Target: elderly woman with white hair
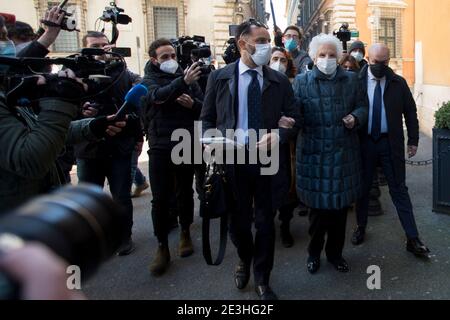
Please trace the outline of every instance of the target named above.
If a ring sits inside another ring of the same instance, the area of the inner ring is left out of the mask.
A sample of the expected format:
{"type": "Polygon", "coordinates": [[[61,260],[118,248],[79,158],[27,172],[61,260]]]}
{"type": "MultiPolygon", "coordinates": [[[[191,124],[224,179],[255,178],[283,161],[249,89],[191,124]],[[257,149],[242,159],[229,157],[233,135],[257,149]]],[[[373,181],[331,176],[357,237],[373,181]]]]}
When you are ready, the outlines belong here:
{"type": "Polygon", "coordinates": [[[311,239],[308,249],[309,255],[307,266],[309,273],[316,273],[320,267],[320,256],[327,237],[325,250],[328,261],[340,272],[349,272],[349,267],[342,255],[345,239],[346,222],[348,208],[359,198],[362,185],[360,151],[357,128],[365,124],[368,112],[366,101],[358,88],[357,75],[344,70],[338,63],[343,53],[342,46],[338,39],[330,35],[321,34],[312,39],[309,53],[314,62],[314,66],[311,72],[297,76],[293,85],[301,116],[300,130],[297,142],[297,155],[296,166],[297,190],[300,200],[310,208],[310,227],[309,232],[311,239]]]}

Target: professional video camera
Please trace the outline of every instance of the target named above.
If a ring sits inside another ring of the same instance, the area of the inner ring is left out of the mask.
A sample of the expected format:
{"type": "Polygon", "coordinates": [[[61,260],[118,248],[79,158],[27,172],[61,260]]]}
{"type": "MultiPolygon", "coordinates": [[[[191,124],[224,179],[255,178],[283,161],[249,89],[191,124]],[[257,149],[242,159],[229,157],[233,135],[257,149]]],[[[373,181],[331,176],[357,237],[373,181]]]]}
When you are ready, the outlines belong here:
{"type": "MultiPolygon", "coordinates": [[[[105,22],[112,24],[112,31],[111,44],[115,44],[119,36],[119,31],[117,27],[118,24],[122,24],[126,25],[132,22],[132,18],[127,15],[123,14],[124,9],[117,7],[116,2],[110,2],[110,7],[106,7],[102,15],[99,19],[105,22]]],[[[102,32],[106,31],[103,28],[102,32]]]]}
{"type": "MultiPolygon", "coordinates": [[[[127,68],[124,58],[119,54],[112,52],[106,52],[102,49],[90,48],[84,48],[80,53],[64,58],[18,58],[0,57],[0,65],[5,65],[9,67],[5,74],[0,74],[0,82],[6,93],[8,105],[12,106],[18,103],[18,101],[24,98],[32,101],[44,97],[39,94],[46,94],[35,89],[36,75],[41,75],[51,78],[57,76],[36,71],[54,65],[60,65],[74,71],[76,76],[82,79],[84,83],[88,84],[89,91],[85,97],[77,96],[75,100],[86,99],[102,94],[111,88],[120,78],[127,68]],[[115,80],[107,76],[109,70],[115,68],[120,68],[121,71],[115,80]],[[98,60],[95,56],[101,56],[107,54],[113,58],[104,61],[98,60]]],[[[69,91],[66,98],[71,96],[69,91]]]]}
{"type": "Polygon", "coordinates": [[[349,31],[349,24],[347,23],[343,23],[339,30],[339,31],[333,33],[343,44],[343,48],[344,52],[347,52],[347,41],[348,43],[351,39],[351,31],[349,31]]]}
{"type": "MultiPolygon", "coordinates": [[[[81,274],[83,281],[95,272],[99,265],[115,253],[123,240],[125,231],[123,227],[124,214],[121,207],[114,202],[100,187],[85,184],[75,187],[71,186],[62,188],[52,194],[40,197],[28,203],[0,219],[0,243],[19,246],[24,241],[34,241],[44,244],[70,264],[80,266],[81,274]]],[[[6,274],[0,273],[0,300],[18,298],[20,289],[6,274]]]]}
{"type": "Polygon", "coordinates": [[[208,75],[215,68],[206,59],[210,58],[212,54],[210,46],[205,42],[205,37],[201,36],[195,36],[191,37],[185,36],[172,41],[172,43],[175,48],[178,58],[178,62],[183,69],[187,68],[195,62],[198,62],[201,67],[202,75],[208,75]]]}
{"type": "Polygon", "coordinates": [[[237,25],[230,25],[229,28],[229,33],[230,37],[228,41],[225,44],[224,49],[224,53],[222,56],[226,64],[230,64],[236,61],[240,58],[240,54],[235,36],[236,32],[237,25]]]}

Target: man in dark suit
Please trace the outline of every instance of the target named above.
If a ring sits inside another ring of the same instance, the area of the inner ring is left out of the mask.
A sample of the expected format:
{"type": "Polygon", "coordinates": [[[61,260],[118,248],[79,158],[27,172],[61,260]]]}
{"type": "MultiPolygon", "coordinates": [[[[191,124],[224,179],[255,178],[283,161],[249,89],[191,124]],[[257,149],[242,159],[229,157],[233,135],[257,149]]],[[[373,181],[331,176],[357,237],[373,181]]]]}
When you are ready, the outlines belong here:
{"type": "Polygon", "coordinates": [[[361,86],[366,92],[369,108],[369,115],[368,126],[362,129],[361,136],[361,148],[362,154],[364,187],[362,196],[356,205],[357,221],[358,225],[352,237],[352,242],[355,246],[364,242],[368,214],[369,194],[377,161],[380,161],[389,186],[389,191],[407,238],[407,250],[418,256],[428,256],[429,250],[420,240],[413,213],[413,208],[405,181],[405,153],[403,125],[404,116],[408,134],[408,154],[410,158],[416,155],[419,139],[419,128],[416,105],[411,92],[405,79],[395,73],[388,66],[390,58],[389,48],[383,44],[374,44],[369,51],[369,65],[365,67],[359,75],[361,86]]]}
{"type": "MultiPolygon", "coordinates": [[[[239,143],[245,145],[246,160],[250,152],[258,148],[272,148],[278,143],[287,143],[288,137],[296,130],[279,128],[278,122],[283,115],[298,120],[292,87],[286,76],[267,67],[271,55],[270,36],[265,26],[254,20],[242,23],[238,28],[236,37],[241,55],[240,60],[212,73],[208,82],[201,118],[203,130],[216,129],[224,135],[226,130],[239,130],[242,134],[236,133],[235,137],[239,143]],[[270,133],[258,137],[259,142],[254,146],[249,134],[252,130],[265,129],[270,133]],[[278,129],[279,135],[270,130],[278,129]]],[[[269,278],[273,266],[275,237],[274,219],[275,211],[284,201],[283,196],[288,195],[287,166],[289,159],[280,162],[280,167],[275,175],[265,175],[261,173],[262,163],[250,164],[248,160],[243,164],[227,165],[227,172],[237,198],[237,208],[230,218],[230,231],[231,239],[237,249],[240,260],[235,272],[235,283],[238,289],[244,289],[249,281],[252,259],[253,265],[256,291],[259,297],[264,300],[278,299],[269,286],[269,278]],[[254,240],[252,232],[252,223],[254,217],[256,236],[254,240]]]]}

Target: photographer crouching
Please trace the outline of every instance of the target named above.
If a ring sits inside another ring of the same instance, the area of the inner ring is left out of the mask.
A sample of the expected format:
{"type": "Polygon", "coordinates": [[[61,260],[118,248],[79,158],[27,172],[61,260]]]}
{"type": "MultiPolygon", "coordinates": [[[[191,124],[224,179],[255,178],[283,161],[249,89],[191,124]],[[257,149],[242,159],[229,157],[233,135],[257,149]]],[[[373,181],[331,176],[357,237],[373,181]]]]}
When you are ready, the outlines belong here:
{"type": "MultiPolygon", "coordinates": [[[[77,159],[77,173],[80,182],[92,183],[103,187],[106,178],[109,183],[111,194],[116,201],[126,208],[128,234],[123,244],[119,250],[118,255],[127,255],[134,251],[135,246],[131,238],[133,221],[133,207],[131,197],[132,180],[131,176],[132,156],[133,152],[142,140],[143,134],[139,117],[132,112],[128,115],[126,127],[120,133],[113,137],[107,137],[99,141],[82,143],[75,146],[75,155],[77,159]]],[[[107,91],[84,103],[83,110],[83,116],[100,118],[116,113],[123,103],[126,93],[141,80],[139,76],[123,68],[123,64],[119,62],[108,69],[107,76],[116,79],[107,91]]],[[[89,48],[103,49],[107,52],[112,46],[104,33],[94,31],[90,31],[83,37],[83,47],[89,48]]],[[[97,60],[107,61],[109,54],[96,57],[97,60]]]]}

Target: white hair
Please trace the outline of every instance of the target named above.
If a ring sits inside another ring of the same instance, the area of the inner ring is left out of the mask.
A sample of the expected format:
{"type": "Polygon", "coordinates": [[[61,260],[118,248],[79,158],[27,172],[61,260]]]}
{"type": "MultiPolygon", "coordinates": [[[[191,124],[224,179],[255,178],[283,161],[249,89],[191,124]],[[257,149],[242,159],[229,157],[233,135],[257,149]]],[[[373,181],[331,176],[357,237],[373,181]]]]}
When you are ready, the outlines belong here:
{"type": "Polygon", "coordinates": [[[323,33],[314,37],[311,42],[309,46],[309,55],[313,60],[316,59],[318,52],[319,48],[323,45],[328,44],[335,46],[337,54],[337,59],[339,62],[343,55],[343,46],[339,39],[332,35],[323,33]]]}

